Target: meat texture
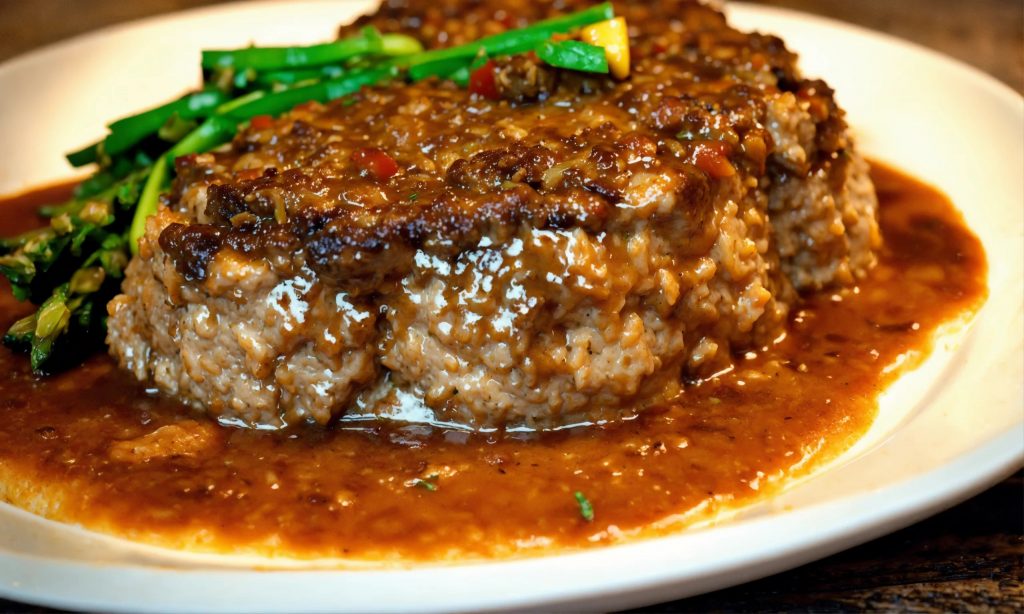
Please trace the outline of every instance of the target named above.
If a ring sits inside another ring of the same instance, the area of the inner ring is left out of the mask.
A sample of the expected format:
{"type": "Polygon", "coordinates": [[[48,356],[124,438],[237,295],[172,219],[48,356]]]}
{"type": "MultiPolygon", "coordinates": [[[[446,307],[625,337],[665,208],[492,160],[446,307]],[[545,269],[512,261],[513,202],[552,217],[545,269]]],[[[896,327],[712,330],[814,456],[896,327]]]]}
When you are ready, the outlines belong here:
{"type": "MultiPolygon", "coordinates": [[[[434,420],[480,429],[521,427],[544,428],[614,418],[680,394],[686,383],[729,367],[734,353],[762,348],[780,336],[799,293],[852,282],[870,270],[879,241],[874,191],[827,84],[801,79],[793,56],[777,38],[731,30],[720,13],[693,1],[617,4],[631,26],[632,75],[623,81],[553,69],[528,56],[496,59],[496,81],[502,100],[490,100],[441,81],[383,84],[330,104],[303,104],[270,125],[247,129],[224,151],[178,159],[176,182],[164,208],[151,220],[120,295],[110,304],[109,340],[112,353],[131,372],[225,422],[265,427],[357,416],[408,416],[412,408],[434,420]]],[[[583,6],[581,2],[393,1],[352,26],[414,33],[431,47],[452,44],[583,6]]]]}

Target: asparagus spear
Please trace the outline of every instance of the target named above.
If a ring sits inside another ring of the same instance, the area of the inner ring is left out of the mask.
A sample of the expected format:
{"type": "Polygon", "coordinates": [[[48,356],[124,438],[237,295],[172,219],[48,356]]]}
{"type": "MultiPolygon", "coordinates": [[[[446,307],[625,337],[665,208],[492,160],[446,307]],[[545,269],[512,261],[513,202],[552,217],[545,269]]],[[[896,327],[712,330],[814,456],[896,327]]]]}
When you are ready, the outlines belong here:
{"type": "Polygon", "coordinates": [[[304,47],[253,47],[235,50],[216,50],[204,51],[202,55],[202,67],[207,70],[231,68],[264,71],[307,68],[337,63],[360,56],[373,55],[401,55],[415,53],[422,50],[420,43],[411,37],[399,34],[382,35],[373,28],[364,28],[357,36],[328,43],[304,47]]]}

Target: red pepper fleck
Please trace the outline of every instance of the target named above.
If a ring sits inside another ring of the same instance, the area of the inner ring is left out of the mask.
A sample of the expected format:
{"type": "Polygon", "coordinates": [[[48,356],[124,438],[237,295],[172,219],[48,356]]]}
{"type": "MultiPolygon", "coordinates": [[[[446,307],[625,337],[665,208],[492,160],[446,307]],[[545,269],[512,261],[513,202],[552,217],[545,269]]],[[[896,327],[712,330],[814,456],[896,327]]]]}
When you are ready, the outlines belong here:
{"type": "Polygon", "coordinates": [[[250,127],[255,130],[263,130],[272,126],[273,118],[269,115],[258,115],[251,118],[250,123],[250,127]]]}
{"type": "Polygon", "coordinates": [[[695,145],[691,158],[696,166],[714,178],[720,178],[732,176],[736,171],[728,158],[731,148],[728,143],[713,141],[702,141],[695,145]]]}
{"type": "Polygon", "coordinates": [[[383,151],[377,148],[364,148],[356,151],[352,154],[351,159],[360,170],[370,175],[380,181],[385,181],[395,175],[399,169],[397,162],[389,155],[383,151]]]}
{"type": "Polygon", "coordinates": [[[489,60],[487,62],[472,72],[470,75],[468,88],[470,92],[493,100],[497,100],[501,97],[496,85],[495,73],[496,67],[493,61],[489,60]]]}

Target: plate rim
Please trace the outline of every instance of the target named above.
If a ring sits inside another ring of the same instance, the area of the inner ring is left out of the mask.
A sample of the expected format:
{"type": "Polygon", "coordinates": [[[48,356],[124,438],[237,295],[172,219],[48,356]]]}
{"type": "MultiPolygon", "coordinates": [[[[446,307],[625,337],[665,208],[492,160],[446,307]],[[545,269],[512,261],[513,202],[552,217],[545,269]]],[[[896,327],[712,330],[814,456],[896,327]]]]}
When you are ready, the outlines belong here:
{"type": "MultiPolygon", "coordinates": [[[[851,499],[875,501],[889,497],[890,504],[844,527],[830,526],[831,530],[788,542],[782,547],[760,553],[760,558],[739,557],[722,561],[703,572],[684,578],[693,589],[677,590],[681,579],[671,568],[647,574],[639,581],[636,575],[597,587],[576,584],[574,588],[528,597],[505,595],[505,601],[421,603],[420,610],[449,609],[501,609],[531,607],[626,607],[663,598],[676,598],[751,580],[826,556],[904,526],[949,507],[986,488],[1024,464],[1024,433],[1006,432],[990,439],[944,464],[870,494],[853,494],[784,514],[791,522],[822,513],[823,508],[847,504],[851,499]],[[901,492],[911,483],[943,483],[938,495],[934,489],[916,490],[911,498],[901,492]],[[902,503],[895,512],[890,502],[894,499],[902,503]],[[960,479],[947,479],[951,473],[960,479]]],[[[963,62],[917,44],[851,24],[792,10],[738,3],[726,7],[727,14],[737,8],[854,31],[869,38],[891,43],[938,61],[992,95],[1024,111],[1024,99],[1005,84],[963,62]]],[[[543,560],[579,565],[586,559],[611,558],[612,553],[680,538],[678,534],[589,550],[532,558],[405,570],[344,571],[332,570],[281,571],[286,575],[387,574],[422,574],[428,577],[440,570],[484,568],[499,574],[502,567],[520,568],[543,560]]],[[[51,44],[0,63],[0,82],[11,67],[122,30],[140,28],[172,18],[226,12],[239,8],[275,4],[265,1],[204,7],[117,24],[51,44]]],[[[121,602],[99,601],[20,590],[4,580],[0,585],[0,597],[59,607],[98,607],[114,611],[168,611],[167,604],[148,602],[121,602]]],[[[33,566],[53,566],[55,560],[0,552],[0,580],[19,566],[31,573],[33,566]]],[[[262,575],[269,573],[250,570],[205,570],[151,570],[146,573],[181,575],[197,574],[262,575]]],[[[752,524],[775,524],[781,517],[764,517],[713,528],[719,534],[748,530],[752,524]]],[[[230,604],[192,604],[191,611],[239,611],[230,604]]],[[[303,611],[327,611],[346,606],[343,601],[316,605],[302,604],[303,611]]],[[[72,563],[61,563],[94,573],[110,573],[111,567],[72,563]]],[[[172,609],[182,611],[182,604],[175,604],[172,609]]],[[[396,609],[381,607],[379,612],[396,609]]]]}

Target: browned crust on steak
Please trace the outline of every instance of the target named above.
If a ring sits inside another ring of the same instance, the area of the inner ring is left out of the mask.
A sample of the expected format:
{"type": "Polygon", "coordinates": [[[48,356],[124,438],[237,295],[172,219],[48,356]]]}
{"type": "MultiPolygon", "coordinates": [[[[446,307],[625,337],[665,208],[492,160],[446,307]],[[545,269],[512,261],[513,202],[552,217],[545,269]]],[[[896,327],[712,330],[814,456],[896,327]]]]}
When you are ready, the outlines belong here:
{"type": "MultiPolygon", "coordinates": [[[[206,261],[223,247],[262,257],[268,250],[289,251],[308,247],[312,265],[320,272],[361,284],[400,277],[406,272],[410,252],[426,244],[444,244],[456,251],[506,227],[613,229],[624,186],[637,166],[674,165],[686,176],[686,197],[698,211],[709,193],[706,175],[693,166],[694,151],[702,141],[720,142],[733,165],[753,177],[780,177],[834,167],[841,179],[846,125],[827,85],[795,79],[794,57],[776,38],[733,31],[718,13],[695,2],[679,1],[648,6],[633,3],[620,6],[635,30],[633,76],[625,82],[587,77],[587,85],[571,71],[553,71],[564,76],[550,85],[541,104],[520,104],[518,92],[499,104],[487,101],[447,83],[429,82],[370,89],[324,108],[308,104],[267,129],[242,133],[216,166],[237,168],[239,159],[255,156],[241,173],[225,173],[186,157],[178,165],[178,187],[205,181],[213,186],[205,213],[210,226],[184,232],[170,227],[165,247],[186,277],[201,278],[206,261]],[[815,118],[815,147],[804,164],[793,164],[772,154],[764,99],[781,91],[793,91],[815,118]],[[377,147],[395,158],[401,171],[383,182],[345,161],[357,148],[377,147]],[[586,108],[603,115],[605,122],[589,127],[578,116],[586,108]],[[529,133],[521,142],[512,141],[502,125],[529,133]],[[423,152],[447,139],[448,152],[442,156],[423,152]],[[545,174],[558,165],[566,166],[555,182],[545,174]],[[693,28],[677,31],[664,25],[674,20],[693,28]],[[466,157],[452,156],[457,144],[466,157]],[[253,165],[262,173],[248,179],[253,165]]],[[[387,3],[380,13],[365,21],[387,31],[440,14],[466,16],[448,27],[473,30],[473,23],[519,23],[585,3],[471,3],[434,3],[387,3]]],[[[504,61],[513,72],[522,58],[504,61]]],[[[453,29],[445,40],[461,40],[453,29]]]]}

